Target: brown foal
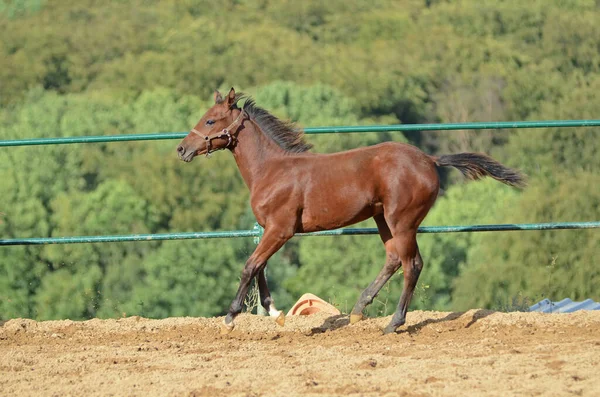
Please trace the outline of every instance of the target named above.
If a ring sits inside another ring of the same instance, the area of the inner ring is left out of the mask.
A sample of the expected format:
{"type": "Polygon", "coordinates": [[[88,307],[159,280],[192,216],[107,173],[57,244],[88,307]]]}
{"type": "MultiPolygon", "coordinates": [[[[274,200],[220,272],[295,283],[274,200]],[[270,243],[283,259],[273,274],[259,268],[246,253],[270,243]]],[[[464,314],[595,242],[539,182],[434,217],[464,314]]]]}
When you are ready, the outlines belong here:
{"type": "Polygon", "coordinates": [[[304,141],[302,130],[278,119],[265,110],[257,107],[251,99],[246,99],[243,109],[238,107],[238,101],[245,97],[232,89],[224,99],[217,90],[214,97],[215,103],[177,147],[178,157],[188,163],[196,156],[224,149],[230,150],[250,191],[250,204],[258,223],[265,229],[262,239],[244,266],[238,291],[224,320],[222,332],[229,333],[234,327],[234,318],[240,313],[252,278],[257,277],[262,305],[280,325],[284,325],[284,314],[276,309],[266,283],[264,272],[268,259],[275,253],[296,233],[340,228],[373,217],[386,250],[387,258],[383,268],[376,278],[363,292],[352,310],[349,322],[354,323],[362,318],[365,307],[370,304],[383,286],[399,268],[403,269],[404,287],[397,309],[384,333],[391,333],[404,324],[407,310],[423,265],[416,238],[417,229],[436,200],[440,188],[437,167],[454,166],[470,179],[477,179],[488,176],[511,186],[524,186],[524,179],[517,171],[507,168],[484,154],[466,153],[433,157],[410,145],[390,142],[331,154],[318,154],[307,152],[312,147],[304,141]]]}

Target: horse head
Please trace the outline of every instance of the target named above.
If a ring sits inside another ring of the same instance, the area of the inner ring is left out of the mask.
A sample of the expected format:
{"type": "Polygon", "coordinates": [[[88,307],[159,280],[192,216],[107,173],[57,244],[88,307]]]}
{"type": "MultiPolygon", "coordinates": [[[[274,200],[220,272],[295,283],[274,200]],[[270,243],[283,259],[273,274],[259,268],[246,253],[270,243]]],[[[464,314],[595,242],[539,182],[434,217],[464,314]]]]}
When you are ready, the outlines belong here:
{"type": "Polygon", "coordinates": [[[216,90],[214,94],[214,105],[204,114],[196,125],[177,147],[177,152],[180,159],[186,162],[191,162],[195,156],[204,154],[208,156],[215,151],[230,148],[234,145],[236,139],[237,129],[241,124],[246,116],[244,110],[238,109],[235,90],[232,87],[225,98],[216,90]],[[235,117],[234,112],[239,110],[239,114],[235,117]]]}

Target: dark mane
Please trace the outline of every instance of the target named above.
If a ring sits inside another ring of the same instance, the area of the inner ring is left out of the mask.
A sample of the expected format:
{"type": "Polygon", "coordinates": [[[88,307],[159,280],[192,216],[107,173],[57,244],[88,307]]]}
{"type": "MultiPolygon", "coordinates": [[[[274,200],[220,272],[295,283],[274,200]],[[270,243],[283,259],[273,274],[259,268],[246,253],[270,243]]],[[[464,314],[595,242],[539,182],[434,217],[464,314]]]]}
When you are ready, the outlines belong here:
{"type": "Polygon", "coordinates": [[[237,93],[233,104],[237,105],[238,100],[246,99],[243,108],[251,119],[260,127],[262,131],[283,149],[289,152],[298,153],[305,152],[311,149],[312,145],[304,141],[304,131],[293,123],[284,121],[279,119],[266,110],[256,105],[253,99],[244,95],[243,93],[237,93]]]}

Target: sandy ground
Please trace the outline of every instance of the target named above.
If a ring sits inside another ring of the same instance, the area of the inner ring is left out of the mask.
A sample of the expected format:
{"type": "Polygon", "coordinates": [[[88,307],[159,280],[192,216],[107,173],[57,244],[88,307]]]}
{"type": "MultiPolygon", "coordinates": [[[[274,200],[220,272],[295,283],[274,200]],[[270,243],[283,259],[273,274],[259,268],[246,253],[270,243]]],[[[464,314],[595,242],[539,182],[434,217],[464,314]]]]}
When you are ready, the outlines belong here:
{"type": "Polygon", "coordinates": [[[568,314],[508,313],[473,310],[465,313],[409,312],[407,324],[399,334],[382,336],[379,330],[390,318],[367,319],[351,326],[345,316],[329,317],[319,314],[302,317],[288,317],[284,328],[278,327],[271,319],[249,315],[239,316],[235,330],[228,336],[219,336],[220,318],[175,318],[156,320],[131,317],[116,320],[64,321],[37,322],[18,318],[0,325],[0,396],[65,396],[112,395],[143,396],[168,395],[197,396],[321,396],[325,395],[388,396],[600,396],[600,311],[568,314]]]}

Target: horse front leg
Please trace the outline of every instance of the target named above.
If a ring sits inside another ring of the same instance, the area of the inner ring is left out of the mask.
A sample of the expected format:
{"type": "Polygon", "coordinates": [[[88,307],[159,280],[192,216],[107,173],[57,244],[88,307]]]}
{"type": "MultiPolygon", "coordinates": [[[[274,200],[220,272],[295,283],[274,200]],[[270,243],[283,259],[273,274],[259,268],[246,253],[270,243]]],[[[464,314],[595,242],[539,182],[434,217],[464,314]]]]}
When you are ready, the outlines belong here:
{"type": "Polygon", "coordinates": [[[258,271],[257,279],[259,290],[261,306],[268,312],[269,316],[275,318],[277,325],[284,326],[285,322],[285,314],[281,311],[277,310],[267,284],[265,273],[266,263],[265,266],[258,271]]]}
{"type": "Polygon", "coordinates": [[[234,328],[234,320],[242,310],[244,299],[245,299],[252,279],[258,275],[261,270],[264,270],[268,259],[282,247],[293,235],[293,227],[287,228],[279,228],[266,226],[263,236],[255,250],[246,262],[242,272],[240,284],[236,295],[230,306],[221,329],[221,334],[229,334],[234,328]]]}

